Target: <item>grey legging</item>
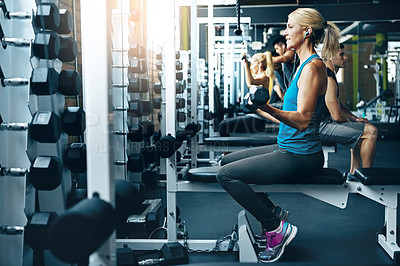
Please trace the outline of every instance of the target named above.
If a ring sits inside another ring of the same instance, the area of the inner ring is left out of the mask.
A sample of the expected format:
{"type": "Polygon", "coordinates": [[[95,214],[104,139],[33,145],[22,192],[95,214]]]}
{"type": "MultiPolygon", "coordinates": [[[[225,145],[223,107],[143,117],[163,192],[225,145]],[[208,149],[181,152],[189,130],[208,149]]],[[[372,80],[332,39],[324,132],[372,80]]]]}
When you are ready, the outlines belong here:
{"type": "Polygon", "coordinates": [[[302,155],[289,152],[279,148],[277,144],[268,146],[258,147],[239,151],[226,155],[221,162],[222,166],[217,173],[217,180],[221,185],[237,202],[254,216],[261,224],[263,228],[268,231],[276,229],[279,225],[280,220],[276,218],[272,211],[274,205],[266,195],[258,194],[247,184],[257,184],[261,185],[272,184],[294,183],[296,179],[301,178],[306,175],[312,175],[318,173],[323,166],[324,160],[322,151],[311,155],[302,155]]]}

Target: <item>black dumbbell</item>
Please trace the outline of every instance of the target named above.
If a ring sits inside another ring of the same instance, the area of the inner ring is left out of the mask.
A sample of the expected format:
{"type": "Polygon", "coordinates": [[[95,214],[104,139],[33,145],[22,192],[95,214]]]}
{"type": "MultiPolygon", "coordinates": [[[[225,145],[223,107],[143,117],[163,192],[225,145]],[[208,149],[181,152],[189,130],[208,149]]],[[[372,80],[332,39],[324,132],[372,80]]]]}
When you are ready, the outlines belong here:
{"type": "Polygon", "coordinates": [[[160,82],[155,82],[153,86],[153,90],[155,94],[161,94],[162,87],[162,83],[160,82]]]}
{"type": "Polygon", "coordinates": [[[144,158],[142,154],[140,153],[136,154],[132,154],[128,156],[127,169],[131,172],[142,172],[144,169],[144,158]]]}
{"type": "Polygon", "coordinates": [[[71,13],[66,9],[58,9],[57,5],[53,3],[42,3],[37,6],[36,12],[34,17],[31,12],[16,12],[8,11],[4,0],[0,1],[0,7],[3,11],[5,18],[10,19],[32,19],[32,23],[34,27],[53,30],[61,34],[67,34],[71,33],[73,25],[73,21],[71,13]]]}
{"type": "Polygon", "coordinates": [[[56,189],[60,185],[62,181],[62,171],[63,167],[60,161],[57,157],[51,156],[37,156],[33,161],[30,167],[28,175],[30,183],[38,190],[45,190],[47,191],[56,189]]]}
{"type": "Polygon", "coordinates": [[[50,111],[38,111],[34,114],[32,118],[31,123],[23,122],[3,122],[3,119],[0,114],[0,130],[20,131],[29,129],[29,134],[33,140],[44,143],[53,143],[57,142],[61,134],[61,129],[65,128],[69,133],[74,134],[78,132],[82,132],[80,135],[82,134],[85,128],[84,125],[84,115],[83,110],[79,109],[74,109],[73,107],[69,107],[67,110],[66,118],[62,120],[54,113],[50,111]],[[71,117],[75,119],[66,119],[71,117]]]}
{"type": "Polygon", "coordinates": [[[249,91],[244,98],[245,102],[245,106],[249,109],[253,109],[258,108],[264,105],[268,102],[269,98],[269,93],[267,89],[261,86],[250,86],[249,91]],[[252,104],[249,104],[249,100],[250,100],[252,104]]]}
{"type": "Polygon", "coordinates": [[[161,109],[162,99],[160,98],[154,98],[153,101],[153,105],[154,109],[161,109]]]}
{"type": "Polygon", "coordinates": [[[32,56],[38,57],[40,59],[53,59],[58,58],[62,61],[65,60],[69,60],[77,54],[76,43],[74,39],[70,37],[61,37],[55,31],[45,30],[41,30],[35,37],[33,41],[29,39],[5,37],[3,30],[0,25],[0,39],[2,43],[3,48],[5,49],[9,46],[22,47],[28,47],[32,46],[32,56]]]}
{"type": "Polygon", "coordinates": [[[0,226],[0,234],[9,235],[20,235],[24,234],[25,240],[30,247],[35,250],[44,250],[49,248],[47,241],[47,234],[49,229],[51,225],[54,221],[57,216],[56,212],[34,212],[28,220],[26,226],[0,226]]]}
{"type": "Polygon", "coordinates": [[[50,228],[47,235],[47,242],[50,250],[54,256],[63,261],[71,263],[81,262],[85,260],[105,242],[115,229],[116,221],[116,212],[111,204],[99,198],[97,193],[91,199],[87,198],[82,200],[59,216],[55,219],[50,228]]]}
{"type": "Polygon", "coordinates": [[[141,142],[143,139],[143,126],[139,124],[140,125],[134,124],[129,127],[129,132],[127,133],[127,137],[130,141],[135,142],[141,142]]]}
{"type": "Polygon", "coordinates": [[[57,142],[60,137],[62,129],[65,129],[67,134],[76,135],[82,135],[85,129],[85,116],[84,112],[82,108],[74,107],[68,107],[62,115],[62,119],[54,113],[50,111],[38,111],[33,115],[32,120],[29,126],[29,133],[33,140],[44,143],[53,143],[57,142]]]}
{"type": "Polygon", "coordinates": [[[84,132],[86,128],[86,118],[85,113],[82,107],[67,107],[62,114],[61,119],[61,123],[63,131],[67,134],[71,136],[76,136],[83,135],[84,132]]]}
{"type": "Polygon", "coordinates": [[[57,5],[50,3],[42,3],[37,6],[36,13],[34,17],[31,12],[16,12],[8,11],[4,0],[0,1],[0,7],[3,11],[5,18],[10,19],[31,19],[35,26],[46,29],[50,29],[55,30],[59,27],[60,23],[60,14],[57,5]]]}
{"type": "Polygon", "coordinates": [[[168,158],[170,157],[181,147],[182,143],[180,142],[174,137],[170,135],[168,135],[160,138],[160,140],[155,144],[158,155],[162,158],[168,158]]]}
{"type": "Polygon", "coordinates": [[[184,112],[178,111],[177,112],[177,121],[180,122],[185,122],[186,120],[186,114],[184,112]]]}
{"type": "Polygon", "coordinates": [[[141,149],[141,153],[144,159],[144,163],[146,166],[155,162],[156,160],[156,147],[154,146],[146,146],[141,149]]]}
{"type": "Polygon", "coordinates": [[[143,106],[141,101],[139,100],[131,100],[133,101],[129,101],[128,104],[129,108],[128,109],[128,114],[132,115],[130,116],[138,117],[142,116],[143,112],[143,106]]]}
{"type": "Polygon", "coordinates": [[[63,160],[65,167],[69,169],[72,173],[85,173],[87,170],[87,155],[86,144],[82,143],[72,143],[67,146],[67,147],[64,153],[64,157],[63,160]]]}
{"type": "Polygon", "coordinates": [[[53,68],[35,68],[32,72],[30,79],[30,87],[33,94],[38,95],[50,95],[59,92],[64,95],[69,96],[75,96],[80,94],[82,87],[82,82],[80,74],[74,70],[62,70],[60,74],[53,68]]]}
{"type": "Polygon", "coordinates": [[[183,79],[183,72],[179,71],[177,72],[176,73],[176,78],[177,80],[182,81],[183,79]]]}
{"type": "Polygon", "coordinates": [[[146,120],[148,121],[143,121],[139,124],[143,127],[143,137],[148,138],[150,138],[154,133],[154,123],[150,120],[146,120]]]}
{"type": "Polygon", "coordinates": [[[178,61],[175,61],[176,69],[177,71],[181,71],[183,69],[183,65],[182,62],[178,61]]]}
{"type": "Polygon", "coordinates": [[[70,36],[60,36],[60,51],[57,57],[59,59],[63,62],[70,62],[74,61],[78,54],[78,49],[77,44],[74,38],[70,36]]]}
{"type": "Polygon", "coordinates": [[[185,99],[183,98],[176,98],[176,109],[180,109],[185,107],[185,99]]]}
{"type": "Polygon", "coordinates": [[[58,158],[53,156],[38,156],[32,161],[29,169],[23,168],[17,168],[13,167],[9,168],[0,166],[0,176],[23,176],[27,175],[30,183],[38,190],[53,190],[58,187],[61,183],[62,179],[62,165],[58,158]]]}
{"type": "Polygon", "coordinates": [[[26,243],[30,246],[35,250],[41,250],[50,249],[47,241],[47,234],[51,226],[54,222],[58,216],[55,212],[35,212],[28,220],[28,222],[25,228],[25,235],[26,243]]]}
{"type": "Polygon", "coordinates": [[[184,91],[184,82],[182,81],[177,81],[176,84],[176,94],[182,94],[184,91]]]}

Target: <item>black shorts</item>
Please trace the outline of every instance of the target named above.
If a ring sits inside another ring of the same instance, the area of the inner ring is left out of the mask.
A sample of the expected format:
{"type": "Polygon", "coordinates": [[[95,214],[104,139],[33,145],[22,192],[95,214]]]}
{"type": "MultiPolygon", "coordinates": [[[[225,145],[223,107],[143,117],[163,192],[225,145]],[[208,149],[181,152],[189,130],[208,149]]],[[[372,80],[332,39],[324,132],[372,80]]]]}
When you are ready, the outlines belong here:
{"type": "Polygon", "coordinates": [[[319,129],[319,132],[322,142],[334,143],[338,143],[345,146],[350,148],[354,148],[363,134],[365,123],[361,122],[347,122],[339,123],[332,121],[334,122],[321,122],[319,129]]]}

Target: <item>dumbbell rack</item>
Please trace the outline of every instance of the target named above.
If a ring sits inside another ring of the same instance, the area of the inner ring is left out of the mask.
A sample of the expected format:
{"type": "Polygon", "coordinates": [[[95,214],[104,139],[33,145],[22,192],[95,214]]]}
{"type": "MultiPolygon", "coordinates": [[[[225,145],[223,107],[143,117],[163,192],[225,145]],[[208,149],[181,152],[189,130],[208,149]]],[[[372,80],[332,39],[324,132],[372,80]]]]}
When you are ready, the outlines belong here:
{"type": "MultiPolygon", "coordinates": [[[[27,222],[27,218],[23,210],[27,207],[30,212],[33,211],[33,206],[29,204],[35,196],[30,193],[30,197],[24,197],[27,193],[26,186],[26,179],[22,177],[7,176],[7,177],[0,177],[0,226],[11,225],[24,227],[27,222]]],[[[31,120],[31,115],[27,106],[29,91],[29,86],[22,86],[20,87],[0,87],[0,112],[5,122],[10,121],[27,122],[31,120]]],[[[0,131],[0,147],[1,147],[0,160],[1,166],[29,168],[30,162],[26,155],[27,141],[27,131],[0,131]]],[[[16,76],[29,77],[32,70],[29,61],[29,49],[19,49],[10,47],[5,50],[0,48],[1,58],[1,66],[6,76],[16,76]]],[[[10,235],[0,234],[0,265],[22,265],[24,243],[23,238],[23,234],[17,235],[10,235]],[[6,248],[13,245],[12,249],[6,248]]],[[[27,21],[19,20],[17,21],[7,20],[2,16],[0,21],[0,25],[8,36],[22,35],[26,38],[33,38],[34,36],[31,25],[27,21]]],[[[8,6],[9,9],[20,10],[28,10],[35,6],[34,1],[30,1],[30,7],[26,5],[26,1],[13,1],[13,5],[8,6]]]]}
{"type": "MultiPolygon", "coordinates": [[[[0,161],[2,165],[2,175],[0,179],[0,194],[3,199],[0,208],[0,265],[44,264],[63,265],[49,253],[43,253],[43,240],[46,236],[35,237],[36,232],[30,231],[36,226],[48,226],[48,222],[52,213],[62,213],[65,209],[66,192],[71,188],[71,178],[69,170],[63,167],[61,163],[63,155],[68,139],[66,133],[61,132],[61,126],[56,118],[53,127],[55,136],[50,133],[45,136],[38,134],[34,137],[34,126],[49,123],[46,119],[61,117],[64,111],[65,97],[57,92],[59,83],[58,76],[65,62],[74,61],[77,54],[75,39],[70,36],[72,18],[68,10],[59,10],[59,1],[52,1],[44,3],[40,1],[2,1],[2,16],[0,22],[4,35],[11,36],[1,50],[2,66],[3,73],[0,94],[0,111],[6,125],[27,124],[19,129],[0,131],[0,144],[3,148],[0,157],[0,161]],[[34,183],[34,178],[40,177],[40,173],[34,176],[33,173],[40,168],[50,167],[50,163],[60,161],[55,174],[59,178],[54,185],[43,183],[38,185],[34,183]],[[48,84],[35,84],[37,72],[49,73],[50,69],[56,79],[39,81],[48,84]],[[58,52],[57,44],[40,40],[39,35],[48,36],[50,41],[63,42],[58,52]],[[21,228],[21,230],[2,230],[5,228],[21,228]],[[6,84],[4,76],[17,78],[10,78],[6,84]],[[67,18],[66,23],[60,24],[63,18],[67,18]],[[48,24],[42,22],[49,19],[52,23],[48,24]],[[46,13],[50,9],[56,15],[46,13]],[[36,217],[42,224],[36,224],[36,217]],[[26,178],[29,173],[30,177],[29,183],[26,178]],[[18,11],[8,13],[11,9],[18,11]],[[39,90],[45,88],[44,93],[39,90]],[[30,236],[35,236],[29,240],[30,236]]],[[[76,78],[76,73],[69,77],[76,78]]],[[[74,92],[79,94],[80,90],[74,92]]],[[[70,71],[68,75],[74,72],[70,71]]]]}

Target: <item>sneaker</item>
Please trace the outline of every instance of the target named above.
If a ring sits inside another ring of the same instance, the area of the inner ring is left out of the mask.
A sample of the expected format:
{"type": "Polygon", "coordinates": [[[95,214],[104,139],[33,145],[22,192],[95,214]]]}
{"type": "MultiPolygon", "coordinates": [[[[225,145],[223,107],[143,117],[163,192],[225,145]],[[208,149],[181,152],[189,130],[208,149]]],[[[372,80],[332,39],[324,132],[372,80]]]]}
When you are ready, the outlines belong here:
{"type": "Polygon", "coordinates": [[[259,253],[258,256],[259,261],[267,263],[277,261],[282,255],[286,246],[293,240],[297,233],[297,227],[290,224],[289,222],[281,221],[282,230],[278,233],[274,233],[266,232],[265,237],[267,241],[267,245],[266,250],[259,253]]]}
{"type": "MultiPolygon", "coordinates": [[[[286,210],[281,207],[277,206],[275,206],[274,211],[275,216],[282,221],[287,221],[289,217],[290,214],[289,211],[286,210]]],[[[266,240],[265,235],[266,231],[263,230],[262,232],[254,236],[256,241],[259,242],[265,242],[266,240]]]]}

